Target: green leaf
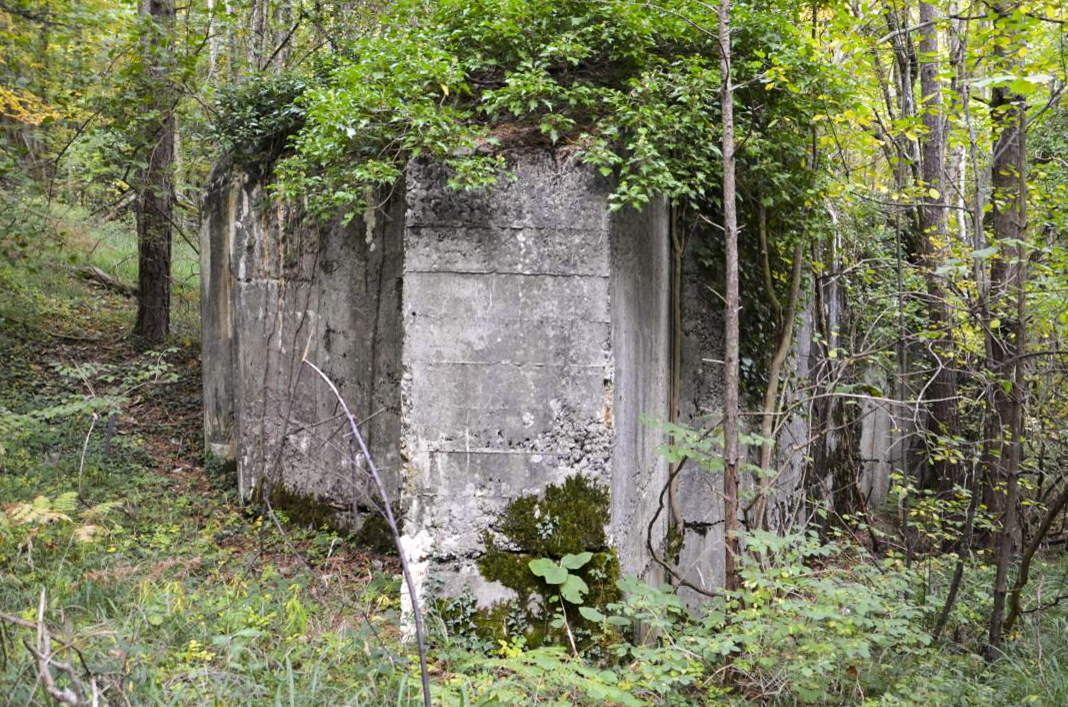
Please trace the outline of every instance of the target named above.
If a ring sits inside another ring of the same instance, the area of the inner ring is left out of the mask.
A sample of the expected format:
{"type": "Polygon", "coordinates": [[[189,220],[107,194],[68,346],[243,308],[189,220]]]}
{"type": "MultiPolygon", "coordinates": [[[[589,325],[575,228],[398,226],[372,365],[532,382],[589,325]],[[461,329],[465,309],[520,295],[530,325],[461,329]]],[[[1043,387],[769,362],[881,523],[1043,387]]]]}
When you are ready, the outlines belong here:
{"type": "Polygon", "coordinates": [[[983,259],[991,257],[998,252],[998,247],[995,245],[979,250],[977,250],[972,253],[972,257],[976,259],[983,259]]]}
{"type": "Polygon", "coordinates": [[[567,570],[561,567],[551,560],[544,558],[539,558],[529,562],[528,566],[535,575],[544,579],[548,584],[555,585],[562,585],[569,577],[567,570]]]}
{"type": "Polygon", "coordinates": [[[561,559],[560,564],[564,567],[570,570],[575,570],[579,569],[585,565],[593,558],[593,552],[584,552],[579,554],[567,554],[561,559]]]}
{"type": "Polygon", "coordinates": [[[567,570],[562,570],[566,575],[566,578],[561,587],[560,592],[562,597],[567,601],[574,604],[581,604],[583,601],[583,595],[588,592],[588,586],[581,578],[576,575],[566,574],[567,570]]]}
{"type": "Polygon", "coordinates": [[[599,623],[606,620],[605,615],[595,608],[586,606],[580,606],[578,610],[582,617],[590,621],[599,623]]]}

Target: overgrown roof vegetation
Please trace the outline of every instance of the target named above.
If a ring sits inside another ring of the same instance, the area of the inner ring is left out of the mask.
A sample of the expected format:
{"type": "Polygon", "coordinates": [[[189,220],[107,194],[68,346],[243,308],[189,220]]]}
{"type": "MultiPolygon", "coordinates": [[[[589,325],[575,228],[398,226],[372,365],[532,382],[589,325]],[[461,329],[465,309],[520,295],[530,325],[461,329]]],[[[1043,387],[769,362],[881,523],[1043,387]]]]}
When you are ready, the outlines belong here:
{"type": "MultiPolygon", "coordinates": [[[[217,131],[248,165],[259,168],[285,152],[277,170],[279,195],[311,198],[313,209],[321,215],[363,203],[366,188],[393,184],[408,159],[429,155],[450,165],[458,188],[494,184],[504,163],[497,148],[519,141],[567,147],[616,180],[613,204],[639,206],[659,194],[710,212],[718,202],[720,75],[713,9],[697,2],[671,9],[632,3],[549,0],[519,2],[446,0],[432,3],[404,0],[363,18],[372,28],[298,77],[268,78],[224,95],[217,131]]],[[[845,95],[834,71],[819,61],[808,35],[778,3],[754,3],[735,5],[734,75],[740,97],[741,160],[755,179],[775,178],[771,202],[786,207],[815,196],[805,190],[814,180],[801,174],[814,114],[832,112],[845,95]]]]}

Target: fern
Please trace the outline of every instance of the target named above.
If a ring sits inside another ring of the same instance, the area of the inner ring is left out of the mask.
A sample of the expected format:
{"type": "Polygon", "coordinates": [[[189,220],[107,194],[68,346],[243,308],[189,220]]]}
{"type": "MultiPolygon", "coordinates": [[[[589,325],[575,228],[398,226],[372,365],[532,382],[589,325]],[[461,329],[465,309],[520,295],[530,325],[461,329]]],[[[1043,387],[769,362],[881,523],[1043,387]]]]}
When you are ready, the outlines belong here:
{"type": "Polygon", "coordinates": [[[45,496],[39,496],[29,503],[23,502],[14,504],[5,511],[16,525],[46,525],[58,520],[72,522],[70,515],[76,507],[77,501],[77,492],[68,492],[58,496],[53,500],[45,496]]]}

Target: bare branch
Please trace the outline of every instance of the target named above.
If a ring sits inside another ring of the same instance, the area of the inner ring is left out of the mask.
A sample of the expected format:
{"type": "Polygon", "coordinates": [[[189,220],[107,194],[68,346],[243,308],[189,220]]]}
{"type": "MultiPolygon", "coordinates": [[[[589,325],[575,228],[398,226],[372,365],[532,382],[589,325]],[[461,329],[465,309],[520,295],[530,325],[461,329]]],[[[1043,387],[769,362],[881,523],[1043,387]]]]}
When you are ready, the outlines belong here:
{"type": "Polygon", "coordinates": [[[340,405],[348,421],[353,436],[357,441],[382,502],[385,518],[389,528],[401,562],[403,575],[411,600],[420,665],[424,707],[432,707],[425,643],[425,629],[414,582],[395,518],[393,514],[388,492],[363,437],[358,428],[357,421],[333,381],[319,368],[308,360],[306,348],[302,362],[313,370],[328,386],[340,405]]]}

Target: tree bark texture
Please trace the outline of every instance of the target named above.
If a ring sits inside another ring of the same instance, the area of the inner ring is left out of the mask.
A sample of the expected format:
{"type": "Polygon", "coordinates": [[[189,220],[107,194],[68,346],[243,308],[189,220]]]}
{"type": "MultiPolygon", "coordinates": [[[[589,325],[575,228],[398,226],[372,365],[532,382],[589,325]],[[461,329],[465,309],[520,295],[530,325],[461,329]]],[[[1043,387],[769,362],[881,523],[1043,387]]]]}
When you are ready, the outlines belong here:
{"type": "Polygon", "coordinates": [[[138,182],[139,196],[137,212],[138,262],[138,305],[134,333],[149,343],[158,343],[169,335],[171,275],[171,236],[174,202],[173,172],[175,127],[172,92],[169,88],[168,60],[175,19],[175,0],[142,0],[139,9],[143,21],[152,25],[143,43],[144,83],[146,110],[152,118],[145,122],[144,148],[147,152],[146,165],[141,171],[138,182]]]}
{"type": "Polygon", "coordinates": [[[739,426],[740,422],[739,400],[739,284],[738,231],[736,205],[733,88],[731,76],[730,21],[730,0],[721,0],[718,16],[718,30],[722,92],[723,215],[724,219],[726,274],[726,288],[724,386],[724,480],[723,484],[724,504],[725,584],[727,591],[737,590],[740,586],[740,577],[737,563],[740,558],[740,545],[738,515],[739,426]]]}
{"type": "MultiPolygon", "coordinates": [[[[1018,244],[1026,236],[1024,174],[1025,165],[1024,98],[1011,93],[1006,87],[998,86],[992,90],[991,107],[994,135],[994,145],[991,166],[992,205],[990,223],[1000,251],[991,264],[986,310],[991,314],[984,324],[990,356],[988,363],[991,382],[987,400],[987,418],[985,426],[984,468],[986,473],[984,499],[988,509],[996,515],[1005,513],[1011,438],[1010,426],[1013,419],[1014,393],[1012,386],[1022,344],[1019,337],[1022,328],[1012,295],[1024,284],[1024,254],[1018,244]]],[[[999,45],[994,50],[1011,71],[1016,63],[1005,59],[1006,50],[999,45]]]]}
{"type": "MultiPolygon", "coordinates": [[[[1019,475],[1022,458],[1024,397],[1024,355],[1026,348],[1026,249],[1021,246],[1026,234],[1026,102],[1022,96],[1011,93],[1007,87],[997,86],[992,91],[991,110],[994,133],[994,144],[991,171],[993,232],[999,244],[999,252],[991,268],[989,298],[992,319],[985,323],[991,359],[988,364],[991,382],[988,397],[984,452],[984,495],[989,511],[1000,517],[1000,525],[995,544],[996,572],[989,632],[987,658],[992,661],[999,655],[1004,629],[1004,614],[1008,583],[1008,569],[1013,552],[1019,544],[1019,475]]],[[[994,44],[995,65],[1014,72],[1019,68],[1017,58],[1021,37],[1009,33],[1007,42],[994,44]]],[[[1005,7],[996,4],[993,11],[1003,19],[1009,15],[1005,7]]]]}
{"type": "MultiPolygon", "coordinates": [[[[946,140],[938,56],[938,10],[931,2],[921,2],[920,7],[921,35],[918,43],[922,104],[922,120],[926,130],[921,140],[922,172],[922,203],[919,214],[921,255],[927,291],[927,316],[933,340],[931,348],[935,368],[931,384],[928,389],[931,402],[928,433],[937,445],[937,438],[955,438],[959,432],[956,408],[957,376],[951,355],[952,343],[950,313],[944,285],[937,271],[946,238],[946,202],[949,190],[944,182],[946,140]]],[[[960,481],[960,466],[950,454],[941,454],[930,463],[934,483],[943,492],[950,492],[960,481]]]]}

